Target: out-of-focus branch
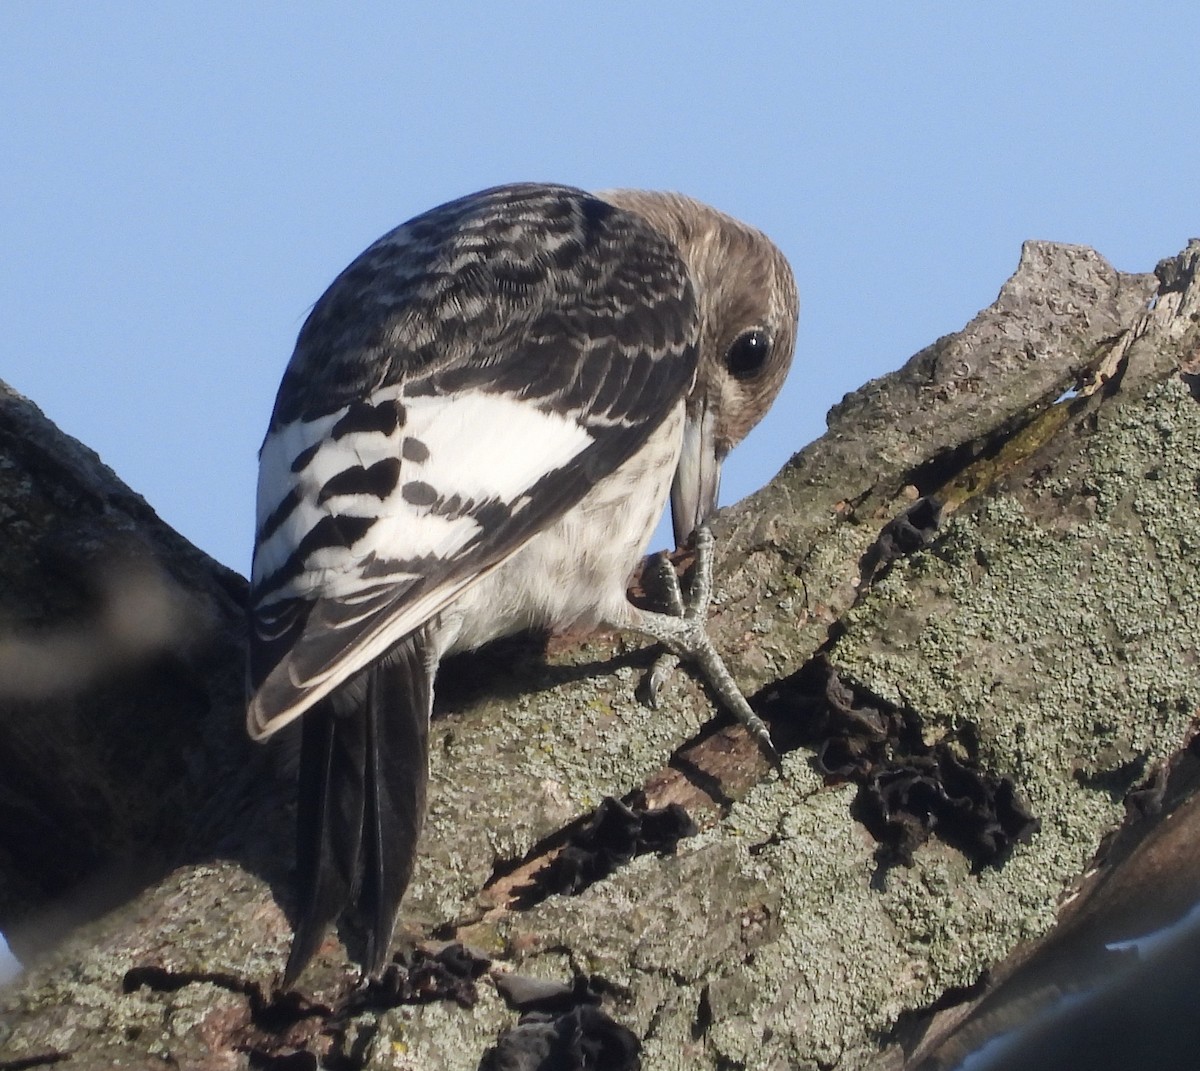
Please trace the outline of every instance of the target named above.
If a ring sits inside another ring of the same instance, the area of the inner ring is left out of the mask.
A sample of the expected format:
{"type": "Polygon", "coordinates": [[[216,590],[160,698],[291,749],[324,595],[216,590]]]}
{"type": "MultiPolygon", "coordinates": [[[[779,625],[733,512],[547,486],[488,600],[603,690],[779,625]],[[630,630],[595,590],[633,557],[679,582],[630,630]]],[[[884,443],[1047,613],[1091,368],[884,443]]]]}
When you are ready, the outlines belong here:
{"type": "Polygon", "coordinates": [[[230,805],[236,790],[222,799],[216,774],[245,745],[244,766],[260,760],[233,732],[242,703],[242,580],[198,551],[167,526],[89,450],[54,427],[33,404],[0,383],[0,928],[23,957],[34,957],[79,922],[120,901],[180,857],[181,848],[223,836],[218,823],[197,823],[230,805]]]}
{"type": "Polygon", "coordinates": [[[98,606],[81,620],[33,631],[0,633],[0,702],[34,702],[77,695],[105,680],[116,678],[159,654],[184,648],[190,636],[201,629],[203,623],[162,570],[147,563],[123,562],[99,567],[93,581],[98,606]]]}

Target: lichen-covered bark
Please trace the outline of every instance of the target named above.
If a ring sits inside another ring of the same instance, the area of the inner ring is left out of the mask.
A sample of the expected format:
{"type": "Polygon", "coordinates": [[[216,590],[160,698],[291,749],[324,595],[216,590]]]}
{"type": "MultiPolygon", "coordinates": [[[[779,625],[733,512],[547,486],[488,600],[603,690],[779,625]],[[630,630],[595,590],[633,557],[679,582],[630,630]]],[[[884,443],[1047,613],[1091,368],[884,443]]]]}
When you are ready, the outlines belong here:
{"type": "MultiPolygon", "coordinates": [[[[405,937],[461,939],[506,969],[562,981],[581,974],[604,981],[607,1010],[641,1037],[647,1068],[863,1068],[880,1057],[902,1012],[920,1009],[1051,926],[1059,900],[1122,816],[1121,797],[1151,763],[1178,748],[1197,706],[1193,623],[1200,609],[1187,567],[1197,547],[1200,408],[1178,373],[1198,348],[1196,245],[1152,276],[1121,276],[1089,250],[1031,242],[994,307],[833,409],[828,434],[796,456],[770,486],[726,514],[716,529],[724,553],[712,632],[787,748],[784,779],[770,774],[740,730],[712,731],[713,710],[699,686],[679,675],[655,712],[632,697],[646,656],[614,638],[555,644],[547,661],[516,647],[447,665],[434,729],[430,809],[417,876],[404,904],[405,937]],[[998,865],[981,867],[937,837],[914,848],[910,866],[887,857],[857,818],[868,784],[829,782],[803,740],[805,668],[817,654],[848,689],[901,713],[924,747],[936,743],[1018,788],[1042,826],[998,865]],[[684,800],[703,828],[670,856],[642,855],[575,897],[552,896],[528,908],[513,900],[518,880],[557,848],[565,829],[606,797],[638,793],[651,805],[684,800]],[[885,524],[923,494],[945,502],[946,521],[914,555],[891,562],[867,555],[885,524]]],[[[233,776],[249,761],[227,708],[216,702],[194,715],[203,740],[206,835],[190,837],[173,874],[70,938],[1,998],[0,1061],[60,1052],[87,1068],[165,1057],[189,1067],[237,1067],[306,1048],[349,1066],[471,1069],[516,1017],[487,983],[472,1008],[441,1002],[338,1013],[351,978],[333,941],[305,980],[320,1008],[307,1016],[270,999],[286,944],[285,805],[274,780],[233,776]],[[176,982],[122,992],[126,971],[153,965],[176,982]]],[[[179,800],[166,796],[146,812],[179,828],[179,800]]],[[[160,547],[155,557],[166,569],[178,550],[160,547]]],[[[178,745],[168,733],[161,743],[169,764],[178,745]]]]}

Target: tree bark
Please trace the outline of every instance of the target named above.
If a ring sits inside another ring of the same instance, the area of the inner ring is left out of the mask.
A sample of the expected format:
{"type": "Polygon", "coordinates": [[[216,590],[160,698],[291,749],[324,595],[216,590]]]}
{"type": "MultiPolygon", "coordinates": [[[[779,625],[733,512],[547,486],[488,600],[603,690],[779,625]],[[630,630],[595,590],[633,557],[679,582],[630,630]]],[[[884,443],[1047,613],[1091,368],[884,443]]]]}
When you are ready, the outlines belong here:
{"type": "MultiPolygon", "coordinates": [[[[242,733],[242,580],[190,548],[89,453],[9,391],[0,408],[0,925],[30,967],[0,998],[0,1069],[69,1058],[71,1067],[273,1067],[472,1069],[517,1021],[505,973],[578,984],[575,1003],[594,1001],[640,1040],[643,1065],[655,1068],[884,1068],[929,1058],[969,1013],[983,974],[1046,935],[1106,836],[1123,824],[1125,795],[1183,745],[1197,708],[1195,552],[1200,545],[1199,242],[1146,275],[1121,275],[1089,249],[1031,242],[993,306],[833,408],[826,435],[799,453],[767,488],[721,515],[714,639],[785,753],[783,777],[769,771],[749,738],[716,713],[700,685],[677,673],[653,712],[633,696],[650,654],[612,636],[508,644],[444,666],[434,727],[429,811],[417,873],[404,903],[401,945],[459,942],[494,961],[488,979],[437,984],[412,1003],[419,965],[364,993],[332,938],[305,979],[305,1000],[274,993],[289,939],[290,747],[252,748],[242,733]],[[682,804],[700,829],[671,849],[648,833],[657,807],[682,804]],[[617,852],[598,850],[600,817],[624,830],[617,852]]],[[[617,1028],[577,1016],[569,1028],[598,1045],[611,1043],[617,1028]]],[[[537,1068],[533,1041],[505,1049],[526,1062],[488,1065],[537,1068]]]]}

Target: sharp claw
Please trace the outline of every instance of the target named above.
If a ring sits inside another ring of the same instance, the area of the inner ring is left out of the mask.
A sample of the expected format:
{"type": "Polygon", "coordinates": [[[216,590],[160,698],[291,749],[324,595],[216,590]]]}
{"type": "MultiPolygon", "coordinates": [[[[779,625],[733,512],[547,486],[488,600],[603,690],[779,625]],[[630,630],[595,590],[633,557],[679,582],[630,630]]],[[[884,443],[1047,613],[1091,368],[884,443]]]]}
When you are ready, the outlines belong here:
{"type": "Polygon", "coordinates": [[[664,651],[658,656],[650,669],[643,678],[639,687],[638,698],[647,706],[652,709],[657,709],[659,695],[667,679],[673,671],[678,661],[677,657],[669,651],[664,651]]]}
{"type": "Polygon", "coordinates": [[[783,764],[782,757],[776,748],[765,725],[760,720],[761,732],[748,726],[749,730],[755,738],[761,752],[767,759],[782,780],[786,780],[786,775],[783,764]]]}

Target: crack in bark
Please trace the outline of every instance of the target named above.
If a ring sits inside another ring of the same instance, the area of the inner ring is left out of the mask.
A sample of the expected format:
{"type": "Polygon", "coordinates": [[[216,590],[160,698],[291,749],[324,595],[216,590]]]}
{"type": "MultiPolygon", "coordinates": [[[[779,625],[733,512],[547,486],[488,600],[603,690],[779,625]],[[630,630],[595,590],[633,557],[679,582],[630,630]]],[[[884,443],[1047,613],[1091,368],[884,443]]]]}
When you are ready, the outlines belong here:
{"type": "Polygon", "coordinates": [[[26,1071],[30,1069],[48,1066],[71,1059],[71,1053],[59,1051],[50,1051],[34,1055],[12,1059],[0,1059],[0,1071],[26,1071]]]}
{"type": "MultiPolygon", "coordinates": [[[[252,1067],[283,1071],[317,1067],[318,1054],[329,1071],[360,1071],[368,1065],[370,1044],[378,1027],[367,1023],[350,1036],[350,1028],[363,1014],[380,1013],[402,1005],[451,1001],[468,1008],[479,999],[474,982],[490,967],[490,961],[467,951],[462,945],[450,944],[433,954],[421,948],[395,957],[379,979],[369,979],[331,1005],[313,1001],[297,991],[265,993],[260,984],[226,972],[178,971],[150,964],[133,967],[123,977],[122,990],[129,995],[144,987],[159,993],[174,993],[192,984],[210,984],[246,999],[246,1020],[228,1027],[225,1048],[245,1054],[252,1067]]],[[[1,1064],[0,1071],[10,1071],[1,1064]]]]}

